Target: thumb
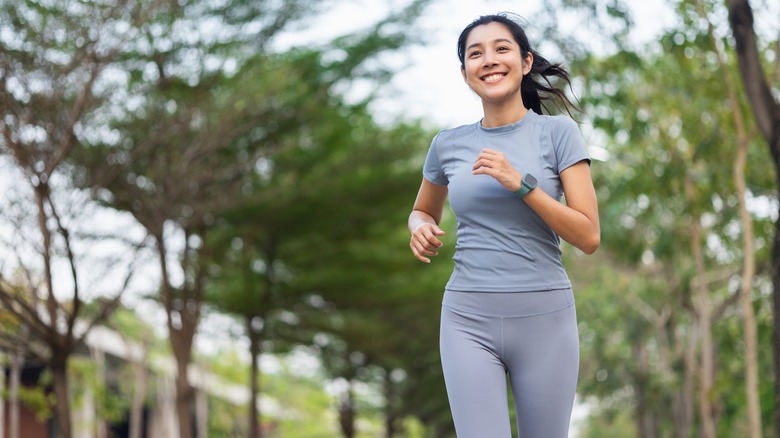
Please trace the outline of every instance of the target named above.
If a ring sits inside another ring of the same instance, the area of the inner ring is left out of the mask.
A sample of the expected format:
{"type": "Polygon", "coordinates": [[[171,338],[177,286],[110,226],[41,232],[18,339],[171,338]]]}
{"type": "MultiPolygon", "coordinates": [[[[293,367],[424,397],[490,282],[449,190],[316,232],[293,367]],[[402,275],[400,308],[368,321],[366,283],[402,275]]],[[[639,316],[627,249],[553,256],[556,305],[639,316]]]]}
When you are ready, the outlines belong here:
{"type": "Polygon", "coordinates": [[[445,235],[446,234],[445,231],[444,231],[437,226],[437,227],[434,228],[434,235],[439,236],[445,235]]]}

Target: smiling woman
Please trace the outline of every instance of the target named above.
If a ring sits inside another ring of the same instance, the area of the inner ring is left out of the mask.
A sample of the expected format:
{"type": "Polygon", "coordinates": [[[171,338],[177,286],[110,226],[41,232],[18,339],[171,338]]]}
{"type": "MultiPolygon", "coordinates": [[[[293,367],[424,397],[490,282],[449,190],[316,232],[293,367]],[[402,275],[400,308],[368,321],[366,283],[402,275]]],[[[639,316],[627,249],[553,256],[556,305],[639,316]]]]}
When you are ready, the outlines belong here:
{"type": "MultiPolygon", "coordinates": [[[[372,105],[379,117],[387,120],[420,118],[438,126],[453,126],[469,122],[482,115],[480,105],[473,105],[478,97],[463,87],[457,61],[452,52],[452,35],[457,33],[475,17],[490,11],[512,10],[522,4],[522,14],[530,24],[525,28],[532,36],[532,42],[539,42],[545,23],[553,22],[560,36],[582,42],[583,48],[594,50],[602,55],[608,55],[611,49],[605,45],[611,33],[597,31],[602,21],[612,23],[611,30],[618,26],[603,6],[598,19],[588,20],[592,13],[579,2],[579,6],[563,7],[560,0],[549,2],[551,7],[540,8],[541,2],[522,2],[502,0],[475,0],[466,2],[457,0],[439,0],[431,3],[415,24],[421,35],[426,35],[423,46],[406,48],[403,58],[405,64],[396,71],[392,80],[387,84],[378,99],[372,105]]],[[[676,22],[678,18],[673,8],[665,2],[622,2],[635,18],[624,41],[633,45],[644,45],[655,41],[660,31],[676,22]],[[650,21],[638,17],[654,17],[650,21]]],[[[347,3],[359,11],[349,14],[339,13],[344,17],[369,13],[376,7],[375,2],[355,1],[347,3]]],[[[561,56],[558,47],[551,44],[537,47],[552,60],[561,56]]],[[[349,24],[339,22],[338,17],[322,21],[338,29],[349,24]]],[[[589,139],[591,132],[584,117],[583,134],[589,139]]]]}
{"type": "MultiPolygon", "coordinates": [[[[494,22],[473,26],[480,21],[474,21],[469,33],[463,32],[458,42],[458,56],[461,61],[461,71],[465,81],[482,100],[484,114],[493,116],[501,114],[513,119],[523,115],[526,107],[540,114],[548,95],[558,97],[568,112],[570,107],[576,108],[563,91],[550,85],[550,77],[557,77],[570,84],[569,74],[558,64],[552,64],[537,52],[531,49],[528,39],[523,29],[519,26],[513,32],[500,23],[494,22]],[[507,93],[514,93],[519,87],[521,91],[520,95],[507,99],[507,93]],[[542,84],[534,79],[535,74],[543,77],[547,85],[542,84]],[[501,105],[496,108],[486,108],[485,105],[501,105]],[[516,100],[519,96],[521,100],[520,105],[516,100]],[[465,47],[467,36],[469,45],[465,47]]],[[[507,123],[503,120],[483,120],[483,126],[499,126],[507,123]]]]}
{"type": "Polygon", "coordinates": [[[531,48],[525,32],[512,13],[481,16],[462,31],[457,43],[462,78],[482,102],[483,118],[478,122],[440,131],[433,140],[424,163],[423,180],[408,221],[412,254],[427,264],[443,244],[445,233],[439,226],[447,197],[457,218],[457,240],[453,272],[445,288],[441,317],[440,348],[445,381],[458,438],[511,437],[506,385],[509,376],[521,437],[562,438],[568,435],[579,367],[578,334],[572,286],[561,260],[560,237],[590,255],[600,244],[600,230],[596,197],[590,174],[590,159],[576,124],[569,116],[542,115],[548,100],[570,113],[578,108],[550,80],[555,77],[569,84],[569,75],[560,65],[552,64],[531,48]]]}

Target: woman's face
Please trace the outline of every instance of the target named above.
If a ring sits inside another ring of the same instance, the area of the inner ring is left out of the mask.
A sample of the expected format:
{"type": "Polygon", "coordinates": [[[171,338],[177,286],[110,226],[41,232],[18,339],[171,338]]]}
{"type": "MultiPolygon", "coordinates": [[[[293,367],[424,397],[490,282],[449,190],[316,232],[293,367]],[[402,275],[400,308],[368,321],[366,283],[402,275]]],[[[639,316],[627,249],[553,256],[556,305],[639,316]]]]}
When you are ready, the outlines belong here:
{"type": "Polygon", "coordinates": [[[471,89],[484,101],[495,103],[520,95],[520,86],[523,76],[530,71],[533,60],[531,53],[523,60],[521,49],[510,32],[503,24],[493,22],[488,24],[477,26],[469,34],[466,41],[464,63],[462,70],[464,79],[471,89]]]}

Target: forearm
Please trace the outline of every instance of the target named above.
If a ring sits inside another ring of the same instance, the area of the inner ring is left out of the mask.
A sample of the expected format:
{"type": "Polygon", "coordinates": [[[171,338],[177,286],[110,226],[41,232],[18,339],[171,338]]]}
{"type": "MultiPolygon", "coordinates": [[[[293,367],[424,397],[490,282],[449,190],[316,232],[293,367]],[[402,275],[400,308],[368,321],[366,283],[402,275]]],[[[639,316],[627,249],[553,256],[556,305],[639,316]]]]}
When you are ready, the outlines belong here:
{"type": "Polygon", "coordinates": [[[596,251],[600,243],[600,227],[597,212],[590,217],[585,213],[560,202],[553,198],[543,191],[537,188],[526,195],[523,199],[558,236],[587,254],[591,254],[596,251]]]}

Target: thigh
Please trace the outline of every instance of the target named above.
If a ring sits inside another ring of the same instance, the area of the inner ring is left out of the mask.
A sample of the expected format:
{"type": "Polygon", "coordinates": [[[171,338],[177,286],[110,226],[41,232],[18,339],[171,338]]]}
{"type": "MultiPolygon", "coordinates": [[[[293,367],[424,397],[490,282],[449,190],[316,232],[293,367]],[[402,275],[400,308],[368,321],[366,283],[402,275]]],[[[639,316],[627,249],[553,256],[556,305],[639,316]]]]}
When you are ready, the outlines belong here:
{"type": "Polygon", "coordinates": [[[506,323],[515,325],[504,329],[509,334],[506,359],[517,415],[519,438],[566,438],[575,396],[579,365],[579,345],[575,307],[573,305],[555,312],[531,317],[508,319],[506,323]]]}
{"type": "Polygon", "coordinates": [[[496,322],[496,318],[473,315],[443,306],[442,311],[440,339],[441,360],[449,402],[458,438],[498,438],[511,437],[511,432],[508,408],[506,370],[495,349],[500,339],[500,322],[496,322]]]}

